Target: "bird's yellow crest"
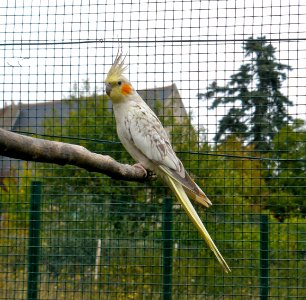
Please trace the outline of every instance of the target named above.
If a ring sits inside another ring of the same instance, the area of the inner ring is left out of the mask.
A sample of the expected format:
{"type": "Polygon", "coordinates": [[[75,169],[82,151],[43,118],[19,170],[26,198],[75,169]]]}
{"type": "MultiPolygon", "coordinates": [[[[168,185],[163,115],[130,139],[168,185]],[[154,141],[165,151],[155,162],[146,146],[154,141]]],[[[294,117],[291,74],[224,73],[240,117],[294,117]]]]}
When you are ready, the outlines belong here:
{"type": "Polygon", "coordinates": [[[128,67],[124,65],[125,56],[124,58],[121,52],[118,52],[118,53],[114,62],[108,73],[105,81],[110,82],[114,82],[118,80],[122,75],[123,73],[127,68],[128,67]]]}

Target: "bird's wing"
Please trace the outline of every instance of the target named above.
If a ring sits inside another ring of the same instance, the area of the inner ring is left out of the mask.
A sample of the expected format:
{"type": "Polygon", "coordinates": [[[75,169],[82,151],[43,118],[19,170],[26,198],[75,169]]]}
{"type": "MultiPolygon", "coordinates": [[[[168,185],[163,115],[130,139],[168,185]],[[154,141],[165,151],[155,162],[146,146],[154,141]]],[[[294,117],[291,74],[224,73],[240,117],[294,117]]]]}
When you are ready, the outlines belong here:
{"type": "Polygon", "coordinates": [[[178,182],[183,185],[189,197],[207,207],[212,204],[205,194],[190,177],[184,168],[183,164],[176,155],[172,147],[166,132],[158,118],[150,108],[146,105],[137,104],[128,112],[127,117],[128,127],[130,131],[130,135],[135,147],[139,150],[149,159],[164,173],[171,177],[178,182]]]}

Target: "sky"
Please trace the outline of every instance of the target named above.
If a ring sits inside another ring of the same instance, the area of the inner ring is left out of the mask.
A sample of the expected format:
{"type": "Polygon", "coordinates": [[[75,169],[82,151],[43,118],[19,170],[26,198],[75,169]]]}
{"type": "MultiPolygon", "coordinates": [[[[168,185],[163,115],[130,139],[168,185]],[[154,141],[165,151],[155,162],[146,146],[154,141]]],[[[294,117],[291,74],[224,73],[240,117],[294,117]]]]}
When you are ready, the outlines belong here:
{"type": "Polygon", "coordinates": [[[288,78],[283,85],[283,92],[295,105],[288,110],[293,116],[305,119],[306,111],[306,3],[300,0],[274,0],[164,1],[160,0],[150,1],[115,1],[81,0],[50,1],[40,0],[25,1],[21,0],[9,1],[0,1],[0,106],[21,101],[26,103],[59,100],[69,96],[75,84],[82,86],[82,81],[89,80],[91,92],[103,93],[103,81],[120,47],[127,56],[126,61],[129,65],[127,76],[137,89],[165,86],[173,83],[177,85],[185,106],[194,115],[193,122],[196,126],[204,126],[210,135],[214,133],[219,119],[227,109],[207,110],[208,102],[197,100],[197,94],[205,91],[208,85],[215,80],[221,85],[225,85],[232,74],[236,72],[244,60],[242,48],[244,40],[251,36],[266,36],[277,50],[276,55],[280,62],[291,66],[293,70],[287,73],[288,78]]]}

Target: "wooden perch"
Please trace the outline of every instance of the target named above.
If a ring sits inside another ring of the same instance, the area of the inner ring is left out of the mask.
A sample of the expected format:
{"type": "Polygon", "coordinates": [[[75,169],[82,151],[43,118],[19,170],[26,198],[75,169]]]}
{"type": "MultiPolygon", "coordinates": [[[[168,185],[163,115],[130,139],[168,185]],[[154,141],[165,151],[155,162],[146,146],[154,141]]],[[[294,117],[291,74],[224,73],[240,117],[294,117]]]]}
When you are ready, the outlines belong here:
{"type": "Polygon", "coordinates": [[[34,138],[11,132],[0,128],[0,155],[22,160],[57,164],[60,165],[73,165],[84,169],[90,172],[97,172],[105,174],[112,178],[121,180],[143,182],[149,178],[141,168],[119,163],[109,156],[106,156],[94,153],[81,146],[72,144],[65,143],[34,138]]]}

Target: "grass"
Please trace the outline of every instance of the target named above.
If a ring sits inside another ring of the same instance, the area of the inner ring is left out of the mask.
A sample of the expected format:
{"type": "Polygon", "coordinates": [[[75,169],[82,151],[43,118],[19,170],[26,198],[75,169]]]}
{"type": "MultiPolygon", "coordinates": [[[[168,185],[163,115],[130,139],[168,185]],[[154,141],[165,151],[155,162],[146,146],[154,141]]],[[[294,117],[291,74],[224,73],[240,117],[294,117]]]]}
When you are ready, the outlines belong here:
{"type": "MultiPolygon", "coordinates": [[[[113,238],[104,241],[98,277],[95,281],[95,264],[84,264],[85,258],[79,257],[73,263],[67,259],[56,271],[52,271],[52,266],[48,256],[41,258],[39,288],[39,299],[160,299],[162,295],[162,244],[160,239],[126,238],[113,238]]],[[[174,299],[258,299],[260,290],[259,283],[259,225],[255,223],[233,223],[226,234],[222,233],[225,240],[226,249],[220,249],[226,258],[233,271],[228,275],[223,274],[221,269],[204,244],[200,239],[186,240],[177,236],[174,242],[173,261],[173,285],[172,290],[174,299]]],[[[269,281],[270,287],[269,296],[275,299],[306,299],[305,283],[306,277],[305,252],[305,223],[293,219],[284,223],[270,222],[270,260],[269,281]]],[[[0,236],[0,299],[26,299],[27,287],[27,230],[23,228],[18,228],[16,221],[6,221],[1,225],[0,236]]],[[[42,251],[47,248],[50,236],[41,236],[42,251]]],[[[221,241],[221,236],[217,236],[216,240],[221,241]]],[[[94,254],[96,249],[90,249],[94,254]]]]}

